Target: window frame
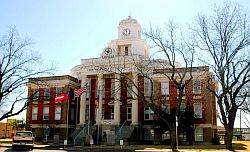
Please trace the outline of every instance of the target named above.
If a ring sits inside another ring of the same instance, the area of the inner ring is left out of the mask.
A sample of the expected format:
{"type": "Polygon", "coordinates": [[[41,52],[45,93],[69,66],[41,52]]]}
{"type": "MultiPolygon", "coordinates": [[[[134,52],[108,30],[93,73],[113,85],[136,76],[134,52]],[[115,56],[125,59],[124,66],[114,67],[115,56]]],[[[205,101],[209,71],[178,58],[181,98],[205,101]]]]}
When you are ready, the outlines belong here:
{"type": "Polygon", "coordinates": [[[58,104],[55,108],[55,115],[54,119],[57,120],[61,120],[61,115],[62,107],[59,105],[58,104]],[[58,107],[60,110],[61,111],[57,111],[58,107]],[[60,118],[57,118],[58,117],[60,118]]]}
{"type": "Polygon", "coordinates": [[[194,108],[194,118],[199,119],[203,118],[202,117],[202,103],[200,102],[196,102],[196,104],[195,102],[193,106],[194,108]],[[201,107],[198,109],[197,110],[198,107],[197,106],[201,107]],[[197,111],[198,110],[200,111],[197,111]],[[200,114],[197,114],[198,113],[200,114]]]}
{"type": "Polygon", "coordinates": [[[129,121],[132,120],[132,107],[127,107],[127,120],[129,120],[129,121]],[[129,109],[130,109],[130,110],[129,109]],[[129,111],[130,111],[130,112],[129,111]]]}
{"type": "Polygon", "coordinates": [[[132,84],[127,82],[127,89],[126,87],[127,91],[127,97],[133,97],[133,90],[132,92],[133,87],[132,84]]]}
{"type": "Polygon", "coordinates": [[[196,94],[201,94],[201,80],[197,79],[194,79],[193,82],[193,93],[196,94]]]}
{"type": "Polygon", "coordinates": [[[170,95],[169,94],[169,81],[162,81],[161,84],[161,95],[166,96],[170,95]]]}
{"type": "Polygon", "coordinates": [[[49,120],[49,106],[44,106],[43,109],[43,120],[49,120]],[[47,109],[48,109],[48,110],[47,111],[47,109]]]}
{"type": "Polygon", "coordinates": [[[194,137],[195,135],[194,139],[195,137],[195,141],[203,141],[204,139],[204,135],[203,128],[199,127],[196,127],[195,130],[194,137]]]}
{"type": "Polygon", "coordinates": [[[50,88],[44,88],[44,98],[45,100],[49,100],[50,98],[50,88]]]}
{"type": "Polygon", "coordinates": [[[165,113],[170,114],[170,104],[168,103],[166,104],[162,104],[162,108],[165,113]],[[167,108],[166,109],[166,107],[167,107],[167,108]]]}
{"type": "Polygon", "coordinates": [[[62,95],[62,87],[56,87],[56,96],[60,95],[61,93],[62,95]]]}
{"type": "Polygon", "coordinates": [[[151,90],[151,86],[152,86],[150,79],[144,78],[144,96],[151,96],[151,94],[153,90],[151,90]]]}
{"type": "Polygon", "coordinates": [[[39,99],[39,89],[37,88],[38,89],[34,89],[33,92],[33,100],[36,101],[39,99]]]}
{"type": "Polygon", "coordinates": [[[110,109],[110,119],[113,120],[114,118],[114,106],[111,106],[110,109]]]}
{"type": "Polygon", "coordinates": [[[111,79],[111,97],[114,97],[115,95],[115,79],[111,79]]]}
{"type": "MultiPolygon", "coordinates": [[[[183,95],[185,95],[185,86],[183,89],[183,95]]],[[[179,89],[177,87],[177,95],[179,95],[179,89]]]]}
{"type": "Polygon", "coordinates": [[[127,56],[129,55],[129,48],[130,47],[126,46],[124,48],[124,55],[127,56]]]}
{"type": "Polygon", "coordinates": [[[32,109],[32,118],[30,119],[34,120],[37,120],[38,116],[38,107],[37,106],[33,106],[32,109]],[[34,113],[34,109],[36,109],[35,112],[37,113],[34,113]]]}
{"type": "Polygon", "coordinates": [[[88,78],[86,78],[86,85],[85,83],[86,87],[86,90],[85,95],[86,93],[86,98],[89,98],[90,96],[90,79],[88,78]]]}
{"type": "Polygon", "coordinates": [[[151,109],[150,107],[144,107],[144,120],[149,120],[153,120],[153,116],[152,116],[154,113],[151,109]],[[146,119],[146,115],[148,115],[148,118],[146,119]],[[147,109],[147,110],[146,111],[146,109],[147,109]]]}

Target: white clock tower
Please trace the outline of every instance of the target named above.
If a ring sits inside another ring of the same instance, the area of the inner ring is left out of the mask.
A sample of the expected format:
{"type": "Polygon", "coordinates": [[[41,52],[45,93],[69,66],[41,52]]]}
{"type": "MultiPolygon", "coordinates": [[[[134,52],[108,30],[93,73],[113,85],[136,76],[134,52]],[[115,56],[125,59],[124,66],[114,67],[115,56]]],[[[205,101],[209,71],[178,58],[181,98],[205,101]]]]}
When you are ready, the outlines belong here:
{"type": "Polygon", "coordinates": [[[105,49],[101,56],[104,58],[110,57],[125,56],[132,56],[137,55],[141,56],[145,58],[148,58],[149,51],[149,47],[145,39],[141,39],[141,32],[142,32],[140,24],[138,23],[136,19],[134,19],[129,16],[128,17],[128,18],[121,21],[118,26],[118,39],[111,40],[111,41],[105,49]]]}

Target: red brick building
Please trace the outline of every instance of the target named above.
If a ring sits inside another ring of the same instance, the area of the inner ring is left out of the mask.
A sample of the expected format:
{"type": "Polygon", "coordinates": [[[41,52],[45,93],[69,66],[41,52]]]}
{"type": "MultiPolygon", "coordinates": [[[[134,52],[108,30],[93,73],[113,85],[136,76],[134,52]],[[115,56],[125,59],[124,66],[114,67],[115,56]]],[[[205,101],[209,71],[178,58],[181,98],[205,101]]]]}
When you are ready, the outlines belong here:
{"type": "Polygon", "coordinates": [[[52,140],[54,135],[59,135],[60,140],[66,139],[67,126],[69,134],[75,130],[76,118],[76,103],[74,97],[74,89],[78,88],[79,84],[77,79],[68,75],[62,76],[43,77],[31,78],[29,79],[28,92],[28,96],[31,97],[31,101],[29,101],[29,106],[28,106],[26,118],[27,122],[27,126],[30,127],[36,136],[36,140],[43,140],[45,137],[46,131],[48,131],[48,139],[52,140]],[[55,103],[55,96],[68,92],[70,97],[69,102],[65,100],[61,102],[55,103]],[[67,122],[67,114],[68,116],[68,125],[67,122]]]}

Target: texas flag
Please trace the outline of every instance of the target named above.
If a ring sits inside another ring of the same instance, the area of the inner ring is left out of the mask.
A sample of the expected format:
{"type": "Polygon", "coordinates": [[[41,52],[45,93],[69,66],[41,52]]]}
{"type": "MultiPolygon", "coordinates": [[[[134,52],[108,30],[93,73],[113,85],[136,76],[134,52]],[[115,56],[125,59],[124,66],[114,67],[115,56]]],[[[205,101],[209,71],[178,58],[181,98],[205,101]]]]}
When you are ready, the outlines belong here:
{"type": "Polygon", "coordinates": [[[55,102],[59,102],[65,100],[69,100],[69,94],[67,93],[63,93],[55,97],[55,102]]]}

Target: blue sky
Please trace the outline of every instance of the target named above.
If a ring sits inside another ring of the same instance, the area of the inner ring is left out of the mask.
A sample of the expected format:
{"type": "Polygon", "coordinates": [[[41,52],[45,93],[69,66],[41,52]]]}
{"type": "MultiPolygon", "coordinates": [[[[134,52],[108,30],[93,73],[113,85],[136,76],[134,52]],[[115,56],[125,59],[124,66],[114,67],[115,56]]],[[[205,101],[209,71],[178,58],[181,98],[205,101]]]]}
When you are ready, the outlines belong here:
{"type": "MultiPolygon", "coordinates": [[[[47,62],[52,61],[56,63],[59,69],[55,72],[56,75],[69,74],[71,68],[80,63],[80,59],[94,57],[98,57],[111,39],[117,39],[117,26],[120,20],[127,18],[127,16],[131,16],[139,21],[143,29],[146,29],[150,23],[153,25],[162,27],[172,18],[174,21],[184,25],[188,23],[192,23],[199,12],[210,12],[214,5],[221,5],[225,1],[219,0],[128,0],[124,1],[110,0],[75,0],[71,1],[67,0],[7,0],[2,0],[0,3],[0,18],[1,22],[0,27],[0,35],[6,32],[10,26],[15,25],[21,36],[31,38],[34,43],[33,48],[40,53],[47,62]]],[[[239,0],[238,2],[247,9],[250,4],[247,0],[239,0]]]]}
{"type": "MultiPolygon", "coordinates": [[[[53,61],[57,64],[58,68],[54,75],[62,75],[70,73],[70,69],[79,64],[81,59],[85,58],[98,57],[111,39],[115,39],[118,37],[117,30],[118,23],[129,16],[138,20],[144,30],[150,25],[163,27],[171,19],[182,25],[191,24],[199,13],[207,13],[211,12],[215,5],[221,5],[227,1],[221,0],[128,0],[124,1],[114,0],[33,0],[0,0],[0,35],[1,35],[7,32],[10,26],[16,26],[17,29],[22,37],[28,37],[32,39],[34,43],[33,48],[41,54],[45,62],[53,61]]],[[[250,0],[235,0],[239,5],[249,13],[250,5],[250,0]]]]}

